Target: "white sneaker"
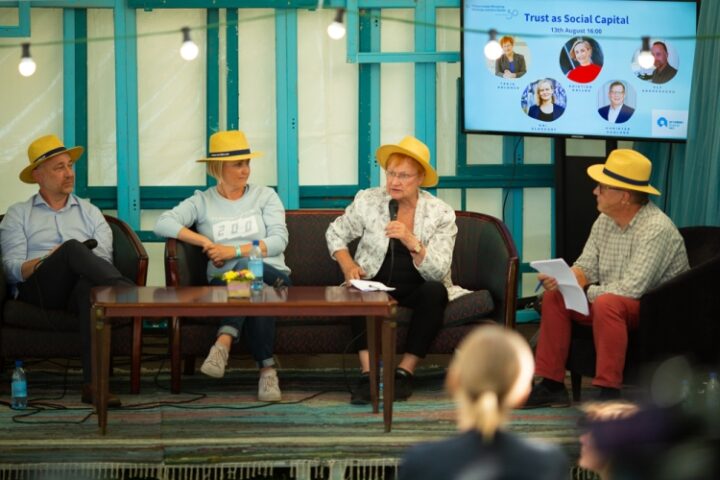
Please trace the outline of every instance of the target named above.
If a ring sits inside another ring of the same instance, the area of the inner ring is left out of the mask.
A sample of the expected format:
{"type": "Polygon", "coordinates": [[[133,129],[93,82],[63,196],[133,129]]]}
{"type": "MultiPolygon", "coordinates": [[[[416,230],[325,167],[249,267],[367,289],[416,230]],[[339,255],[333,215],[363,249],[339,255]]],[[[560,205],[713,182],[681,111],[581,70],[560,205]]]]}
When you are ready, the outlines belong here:
{"type": "Polygon", "coordinates": [[[216,378],[221,378],[224,376],[226,365],[227,367],[229,353],[227,349],[223,346],[216,344],[211,347],[211,348],[207,357],[203,363],[200,370],[204,374],[216,378]]]}
{"type": "Polygon", "coordinates": [[[280,390],[278,377],[276,371],[272,371],[266,374],[260,376],[258,388],[258,400],[262,402],[276,402],[281,400],[281,390],[280,390]]]}

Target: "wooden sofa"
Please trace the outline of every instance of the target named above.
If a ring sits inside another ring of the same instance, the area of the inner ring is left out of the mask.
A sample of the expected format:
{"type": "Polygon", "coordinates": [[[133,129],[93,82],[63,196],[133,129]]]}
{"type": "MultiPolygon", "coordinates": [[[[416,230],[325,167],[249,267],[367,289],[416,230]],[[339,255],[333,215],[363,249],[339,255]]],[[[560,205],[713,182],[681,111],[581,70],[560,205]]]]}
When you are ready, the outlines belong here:
{"type": "MultiPolygon", "coordinates": [[[[451,353],[461,338],[480,322],[494,322],[514,328],[518,262],[515,245],[505,225],[496,218],[483,214],[467,212],[456,212],[458,229],[451,271],[455,284],[474,291],[449,303],[444,320],[445,326],[432,344],[430,353],[451,353]]],[[[292,269],[291,278],[294,285],[339,285],[344,280],[340,268],[328,253],[324,234],[331,221],[341,214],[343,210],[296,210],[287,212],[286,218],[290,242],[285,252],[286,264],[292,269]]],[[[336,322],[319,322],[308,319],[289,321],[280,317],[277,323],[275,353],[280,354],[317,354],[346,352],[351,340],[350,328],[346,319],[338,318],[336,322]]],[[[171,286],[205,285],[207,260],[200,248],[175,239],[167,239],[165,254],[166,285],[171,286]]],[[[184,319],[180,324],[180,351],[185,361],[185,374],[193,373],[197,355],[203,358],[214,341],[218,319],[184,319]]],[[[400,307],[399,314],[398,345],[404,345],[405,327],[409,311],[400,307]]]]}

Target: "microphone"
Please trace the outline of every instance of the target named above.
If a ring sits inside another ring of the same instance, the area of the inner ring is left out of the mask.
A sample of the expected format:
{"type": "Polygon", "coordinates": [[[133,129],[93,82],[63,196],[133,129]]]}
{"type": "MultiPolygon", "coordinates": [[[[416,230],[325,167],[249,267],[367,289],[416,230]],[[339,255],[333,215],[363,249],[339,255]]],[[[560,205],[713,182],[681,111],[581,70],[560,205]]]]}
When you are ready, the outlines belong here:
{"type": "MultiPolygon", "coordinates": [[[[388,276],[387,285],[390,286],[391,285],[392,275],[394,267],[394,259],[395,239],[391,238],[390,241],[390,256],[391,254],[390,263],[390,270],[388,276]]],[[[391,199],[388,205],[390,220],[393,221],[397,220],[398,208],[398,201],[395,199],[391,199]]]]}
{"type": "Polygon", "coordinates": [[[395,199],[391,199],[388,206],[389,210],[390,220],[393,221],[397,220],[398,206],[398,201],[395,199]]]}
{"type": "Polygon", "coordinates": [[[90,250],[95,249],[93,248],[97,247],[98,243],[96,239],[91,238],[89,239],[88,239],[83,242],[82,243],[90,250]]]}

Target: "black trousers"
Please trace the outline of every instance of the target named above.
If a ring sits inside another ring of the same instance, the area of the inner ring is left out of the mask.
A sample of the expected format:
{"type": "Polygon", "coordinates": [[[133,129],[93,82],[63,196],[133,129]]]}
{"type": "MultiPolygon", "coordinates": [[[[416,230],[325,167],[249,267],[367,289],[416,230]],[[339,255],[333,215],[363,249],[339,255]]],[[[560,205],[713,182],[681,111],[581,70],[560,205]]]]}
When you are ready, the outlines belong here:
{"type": "Polygon", "coordinates": [[[94,254],[83,244],[76,240],[69,240],[64,243],[47,258],[40,265],[25,282],[18,284],[18,300],[32,304],[44,309],[61,310],[69,311],[78,317],[78,329],[81,334],[83,349],[82,360],[84,383],[90,383],[92,378],[91,369],[91,334],[92,328],[90,324],[90,288],[97,286],[134,285],[134,283],[122,275],[115,266],[94,254]]]}
{"type": "MultiPolygon", "coordinates": [[[[382,266],[373,279],[394,287],[394,291],[388,292],[400,305],[411,309],[412,313],[405,346],[405,352],[424,358],[432,342],[442,327],[445,308],[448,302],[448,293],[441,281],[427,281],[421,277],[412,263],[412,258],[408,250],[400,242],[396,242],[395,251],[389,248],[382,266]]],[[[367,348],[366,319],[357,317],[351,320],[352,333],[354,340],[352,346],[356,352],[367,348]]]]}

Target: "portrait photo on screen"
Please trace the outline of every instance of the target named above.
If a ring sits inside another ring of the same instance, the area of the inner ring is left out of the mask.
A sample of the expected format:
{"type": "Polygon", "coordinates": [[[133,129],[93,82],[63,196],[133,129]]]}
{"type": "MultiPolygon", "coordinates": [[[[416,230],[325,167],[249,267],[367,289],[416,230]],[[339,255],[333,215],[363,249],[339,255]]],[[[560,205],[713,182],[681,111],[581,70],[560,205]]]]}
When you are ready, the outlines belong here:
{"type": "Polygon", "coordinates": [[[652,39],[650,44],[654,62],[650,68],[645,69],[640,66],[638,59],[641,50],[639,48],[633,53],[632,66],[633,71],[638,78],[656,84],[663,84],[668,82],[674,78],[678,72],[680,65],[680,61],[678,53],[672,44],[662,39],[652,39]]]}
{"type": "Polygon", "coordinates": [[[628,82],[621,80],[613,80],[603,84],[598,91],[598,113],[603,119],[609,123],[620,124],[624,123],[631,119],[636,109],[637,94],[633,86],[628,82]]]}
{"type": "Polygon", "coordinates": [[[512,80],[522,77],[527,72],[530,61],[530,53],[526,43],[517,36],[503,35],[499,40],[503,54],[495,61],[489,60],[486,62],[489,70],[496,76],[512,80]]]}
{"type": "Polygon", "coordinates": [[[551,122],[556,120],[562,116],[566,109],[567,105],[567,96],[565,90],[559,82],[551,78],[543,78],[529,84],[523,92],[521,99],[521,107],[526,114],[531,118],[545,122],[551,122]]]}
{"type": "Polygon", "coordinates": [[[565,43],[562,48],[560,54],[560,68],[569,80],[578,83],[588,83],[593,81],[599,74],[602,69],[604,61],[603,53],[601,47],[595,39],[588,37],[574,37],[565,43]]]}

